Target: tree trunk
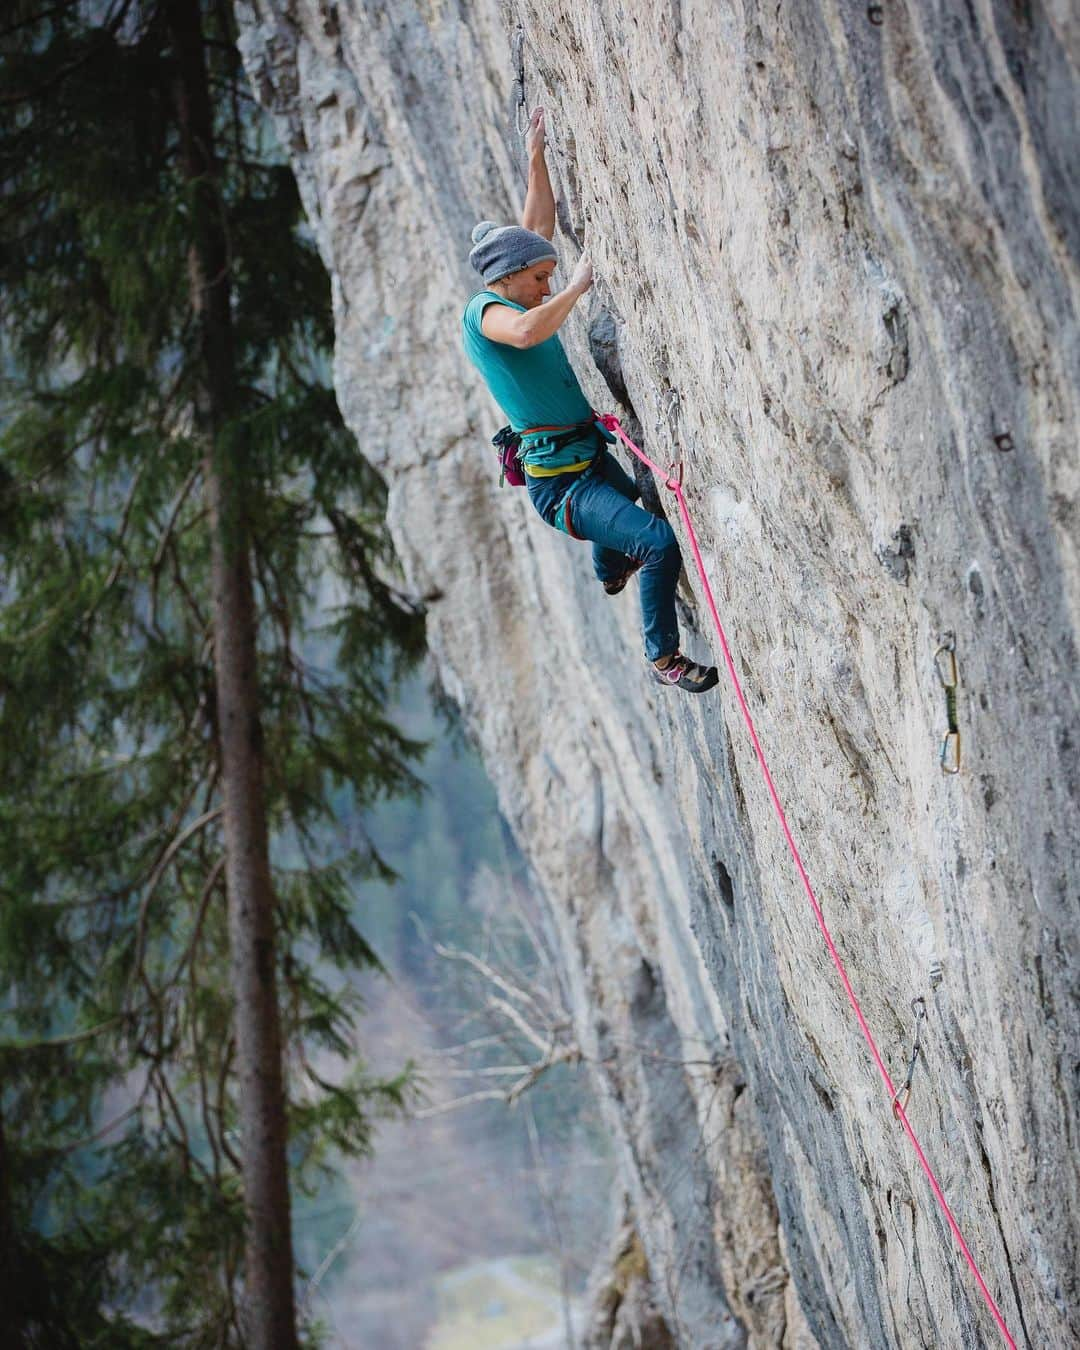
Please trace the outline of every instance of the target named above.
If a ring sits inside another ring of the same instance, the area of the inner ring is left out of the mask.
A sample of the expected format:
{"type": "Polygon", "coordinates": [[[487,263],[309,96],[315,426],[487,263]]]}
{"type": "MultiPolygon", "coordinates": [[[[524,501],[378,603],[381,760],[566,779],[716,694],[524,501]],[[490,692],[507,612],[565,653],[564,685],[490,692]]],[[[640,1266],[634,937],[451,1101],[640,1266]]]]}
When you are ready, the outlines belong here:
{"type": "Polygon", "coordinates": [[[198,418],[206,438],[205,483],[211,529],[215,679],[223,786],[230,953],[235,1012],[246,1227],[244,1330],[255,1350],[293,1350],[297,1345],[286,1146],[287,1132],[275,956],[274,908],[264,798],[263,749],[256,679],[256,624],[245,505],[246,454],[235,436],[236,387],[227,242],[217,190],[211,106],[203,46],[199,0],[166,0],[165,6],[176,57],[175,99],[181,132],[184,172],[192,187],[193,239],[188,258],[192,303],[200,326],[203,374],[198,418]]]}
{"type": "Polygon", "coordinates": [[[15,1290],[16,1268],[14,1245],[14,1234],[10,1208],[10,1187],[2,1108],[2,1098],[0,1098],[0,1331],[15,1336],[15,1290]],[[9,1309],[6,1318],[3,1309],[9,1309]]]}

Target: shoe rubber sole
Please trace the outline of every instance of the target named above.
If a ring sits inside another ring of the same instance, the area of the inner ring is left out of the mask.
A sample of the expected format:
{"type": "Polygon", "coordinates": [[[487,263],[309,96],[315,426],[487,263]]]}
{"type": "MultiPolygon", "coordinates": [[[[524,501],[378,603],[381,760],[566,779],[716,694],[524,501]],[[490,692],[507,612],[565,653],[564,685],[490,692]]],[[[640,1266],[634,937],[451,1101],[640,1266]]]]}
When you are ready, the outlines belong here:
{"type": "Polygon", "coordinates": [[[684,676],[675,682],[669,681],[659,672],[654,669],[652,674],[654,679],[657,683],[669,688],[678,688],[690,693],[698,694],[706,692],[717,685],[719,679],[717,667],[708,667],[703,679],[699,682],[692,681],[684,676]]]}

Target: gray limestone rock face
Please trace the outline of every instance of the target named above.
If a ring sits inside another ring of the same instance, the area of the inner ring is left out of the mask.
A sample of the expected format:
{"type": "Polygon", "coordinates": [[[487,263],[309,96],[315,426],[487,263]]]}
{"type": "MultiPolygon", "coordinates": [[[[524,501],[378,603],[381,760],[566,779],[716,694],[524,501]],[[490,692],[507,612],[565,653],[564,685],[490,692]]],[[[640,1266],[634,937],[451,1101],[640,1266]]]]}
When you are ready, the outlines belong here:
{"type": "MultiPolygon", "coordinates": [[[[1080,821],[1077,637],[1080,533],[1077,105],[1080,23],[1067,0],[768,4],[400,0],[237,0],[246,68],[289,153],[334,292],[337,397],[361,449],[388,478],[391,528],[412,589],[429,600],[429,637],[446,686],[475,733],[503,807],[552,909],[582,1044],[611,1127],[659,1310],[679,1347],[975,1347],[1003,1342],[900,1126],[845,996],[794,866],[729,684],[696,701],[648,682],[635,586],[609,600],[591,574],[588,550],[545,526],[522,492],[499,487],[489,437],[503,420],[461,352],[460,314],[477,281],[466,265],[472,224],[520,213],[525,175],[512,91],[519,24],[528,104],[548,107],[563,277],[587,247],[599,278],[562,333],[593,406],[614,411],[659,463],[680,459],[707,569],[779,796],[866,1021],[897,1084],[912,1052],[914,998],[926,1008],[908,1115],[1016,1345],[1065,1348],[1080,1343],[1078,1138],[1080,821]],[[948,632],[956,644],[962,772],[945,776],[937,760],[947,712],[933,657],[948,632]]],[[[694,569],[679,604],[688,654],[720,653],[694,569]]],[[[648,500],[667,511],[690,558],[674,501],[662,486],[648,500]]]]}
{"type": "Polygon", "coordinates": [[[622,1213],[617,1216],[611,1248],[598,1267],[590,1293],[591,1317],[581,1336],[581,1350],[674,1350],[674,1342],[656,1303],[646,1257],[640,1238],[634,1229],[627,1200],[623,1197],[622,1213]]]}

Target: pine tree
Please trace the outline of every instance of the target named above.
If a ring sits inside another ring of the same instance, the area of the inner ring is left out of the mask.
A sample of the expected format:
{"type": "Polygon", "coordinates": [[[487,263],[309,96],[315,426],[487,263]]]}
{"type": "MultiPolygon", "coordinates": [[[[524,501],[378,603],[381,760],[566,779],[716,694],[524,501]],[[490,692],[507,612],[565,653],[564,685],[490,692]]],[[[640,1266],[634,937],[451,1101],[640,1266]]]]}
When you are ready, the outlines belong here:
{"type": "Polygon", "coordinates": [[[285,1149],[299,1185],[333,1154],[368,1148],[371,1111],[400,1103],[404,1085],[333,1067],[351,1054],[356,1007],[348,975],[377,960],[350,919],[357,880],[388,873],[370,844],[330,851],[339,814],[416,786],[409,764],[419,750],[384,715],[390,688],[423,650],[422,617],[396,586],[383,519],[384,487],[350,441],[322,375],[331,334],[326,278],[303,230],[295,187],[244,87],[225,0],[116,0],[98,5],[16,0],[0,30],[2,397],[0,405],[0,1165],[0,1302],[10,1330],[30,1345],[294,1345],[285,1149]],[[318,632],[311,617],[332,602],[335,617],[318,632]]]}

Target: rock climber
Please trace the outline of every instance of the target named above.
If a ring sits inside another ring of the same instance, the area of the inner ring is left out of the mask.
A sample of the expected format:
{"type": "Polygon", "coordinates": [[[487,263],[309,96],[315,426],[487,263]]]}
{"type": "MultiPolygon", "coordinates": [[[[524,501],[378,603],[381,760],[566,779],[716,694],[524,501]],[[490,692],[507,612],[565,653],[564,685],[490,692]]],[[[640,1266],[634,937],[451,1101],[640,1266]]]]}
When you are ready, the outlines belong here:
{"type": "Polygon", "coordinates": [[[639,568],[645,651],[657,681],[693,693],[703,693],[717,684],[717,668],[693,663],[680,652],[675,596],[682,563],[676,536],[667,521],[637,505],[638,487],[606,448],[614,438],[595,419],[556,333],[593,282],[593,270],[587,254],[578,261],[568,286],[552,297],[551,280],[558,261],[552,241],[556,222],[555,203],[545,159],[545,111],[538,107],[531,115],[526,137],[528,184],[521,226],[482,222],[473,229],[470,261],[486,286],[469,300],[462,318],[464,349],[522,442],[522,462],[530,500],[546,523],[593,545],[593,568],[607,595],[616,596],[639,568]]]}

